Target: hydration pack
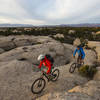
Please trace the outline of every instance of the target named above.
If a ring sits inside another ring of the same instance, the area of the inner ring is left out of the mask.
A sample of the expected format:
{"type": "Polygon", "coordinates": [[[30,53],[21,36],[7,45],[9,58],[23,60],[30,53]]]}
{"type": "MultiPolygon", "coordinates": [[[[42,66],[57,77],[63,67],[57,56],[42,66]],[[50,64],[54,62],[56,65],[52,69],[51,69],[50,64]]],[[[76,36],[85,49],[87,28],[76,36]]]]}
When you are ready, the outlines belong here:
{"type": "Polygon", "coordinates": [[[53,64],[54,63],[54,59],[53,58],[50,54],[47,54],[45,55],[48,60],[53,64]]]}

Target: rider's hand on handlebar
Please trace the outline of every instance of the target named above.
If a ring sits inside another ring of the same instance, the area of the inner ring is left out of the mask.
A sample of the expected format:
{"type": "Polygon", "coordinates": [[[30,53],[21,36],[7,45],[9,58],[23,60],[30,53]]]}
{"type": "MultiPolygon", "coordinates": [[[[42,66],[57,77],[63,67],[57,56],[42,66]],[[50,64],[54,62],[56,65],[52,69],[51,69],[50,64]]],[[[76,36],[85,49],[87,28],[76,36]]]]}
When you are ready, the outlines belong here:
{"type": "Polygon", "coordinates": [[[46,74],[46,72],[42,70],[42,73],[45,74],[46,74]]]}
{"type": "Polygon", "coordinates": [[[43,70],[40,70],[44,73],[47,73],[43,70]]]}
{"type": "Polygon", "coordinates": [[[75,59],[75,56],[72,57],[75,59]]]}

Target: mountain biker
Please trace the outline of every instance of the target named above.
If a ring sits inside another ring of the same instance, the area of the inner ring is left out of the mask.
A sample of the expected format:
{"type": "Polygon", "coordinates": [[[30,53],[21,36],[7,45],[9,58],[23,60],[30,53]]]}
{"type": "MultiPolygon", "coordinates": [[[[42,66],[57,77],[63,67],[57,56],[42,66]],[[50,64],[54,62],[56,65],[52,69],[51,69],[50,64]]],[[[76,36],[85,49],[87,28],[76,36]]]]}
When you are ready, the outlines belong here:
{"type": "Polygon", "coordinates": [[[38,60],[40,61],[39,69],[40,67],[40,70],[43,64],[47,69],[47,72],[45,73],[50,74],[52,65],[54,65],[49,61],[51,60],[47,59],[47,57],[45,55],[41,54],[38,56],[38,60]]]}
{"type": "Polygon", "coordinates": [[[74,59],[77,52],[78,54],[78,59],[77,60],[80,64],[84,62],[85,54],[85,53],[81,45],[78,45],[73,54],[74,59]]]}

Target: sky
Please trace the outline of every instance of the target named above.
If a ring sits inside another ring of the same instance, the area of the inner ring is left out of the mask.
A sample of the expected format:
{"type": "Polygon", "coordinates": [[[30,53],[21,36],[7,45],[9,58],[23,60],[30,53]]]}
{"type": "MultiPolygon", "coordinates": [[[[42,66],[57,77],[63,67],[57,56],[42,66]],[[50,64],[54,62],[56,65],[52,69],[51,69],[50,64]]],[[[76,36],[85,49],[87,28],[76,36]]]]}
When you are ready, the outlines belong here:
{"type": "Polygon", "coordinates": [[[100,0],[0,0],[0,24],[4,23],[17,24],[25,24],[42,25],[51,25],[68,24],[72,24],[89,23],[100,23],[100,0]]]}

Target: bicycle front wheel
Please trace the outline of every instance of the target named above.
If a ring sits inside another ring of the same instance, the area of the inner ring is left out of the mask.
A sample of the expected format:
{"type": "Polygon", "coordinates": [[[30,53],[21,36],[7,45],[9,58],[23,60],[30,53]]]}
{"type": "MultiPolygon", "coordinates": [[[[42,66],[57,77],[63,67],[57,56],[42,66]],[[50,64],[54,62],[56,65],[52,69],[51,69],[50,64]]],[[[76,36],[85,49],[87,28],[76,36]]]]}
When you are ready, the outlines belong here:
{"type": "Polygon", "coordinates": [[[54,81],[52,82],[57,81],[58,77],[59,77],[59,73],[60,73],[59,69],[55,69],[52,73],[52,77],[51,81],[54,81]]]}
{"type": "Polygon", "coordinates": [[[45,87],[46,83],[46,82],[43,78],[39,78],[35,80],[31,87],[31,89],[32,93],[37,94],[41,93],[45,87]]]}
{"type": "Polygon", "coordinates": [[[73,73],[75,71],[76,67],[76,63],[74,63],[70,66],[69,71],[71,73],[73,73]]]}

